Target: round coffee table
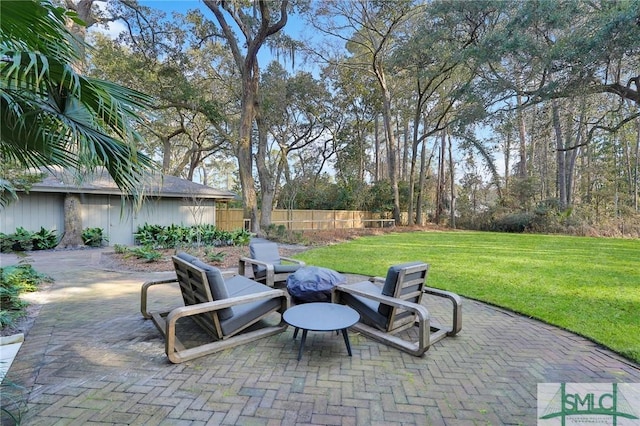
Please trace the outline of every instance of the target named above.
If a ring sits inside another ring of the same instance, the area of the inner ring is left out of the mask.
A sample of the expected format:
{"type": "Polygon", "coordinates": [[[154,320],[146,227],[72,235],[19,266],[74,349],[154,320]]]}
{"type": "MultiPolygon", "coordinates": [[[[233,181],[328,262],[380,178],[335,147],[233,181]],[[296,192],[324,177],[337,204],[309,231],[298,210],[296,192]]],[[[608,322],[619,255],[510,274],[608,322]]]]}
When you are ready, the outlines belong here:
{"type": "Polygon", "coordinates": [[[286,310],[283,315],[284,321],[295,328],[293,339],[297,337],[299,329],[303,330],[302,337],[298,353],[298,360],[302,359],[301,358],[308,331],[341,331],[350,357],[352,354],[347,329],[359,321],[360,315],[353,309],[347,306],[343,305],[328,303],[308,303],[298,305],[286,310]]]}

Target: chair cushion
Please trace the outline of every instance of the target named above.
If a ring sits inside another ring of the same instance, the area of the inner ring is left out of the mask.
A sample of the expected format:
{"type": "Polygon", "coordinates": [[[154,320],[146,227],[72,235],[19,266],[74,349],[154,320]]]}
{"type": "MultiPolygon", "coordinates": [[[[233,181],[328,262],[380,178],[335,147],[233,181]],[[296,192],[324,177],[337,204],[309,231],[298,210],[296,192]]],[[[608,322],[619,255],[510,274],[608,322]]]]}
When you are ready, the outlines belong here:
{"type": "MultiPolygon", "coordinates": [[[[229,298],[229,296],[225,282],[220,270],[197,259],[195,261],[191,262],[193,265],[205,271],[212,297],[214,301],[221,300],[229,298]]],[[[234,313],[233,308],[229,307],[217,311],[219,319],[222,321],[233,317],[234,313]]]]}
{"type": "Polygon", "coordinates": [[[184,252],[178,252],[175,256],[187,262],[192,263],[195,261],[199,260],[198,258],[194,256],[184,252]]]}
{"type": "Polygon", "coordinates": [[[298,264],[278,264],[274,265],[274,273],[278,274],[283,273],[293,273],[297,271],[301,268],[302,265],[298,264]]]}
{"type": "MultiPolygon", "coordinates": [[[[221,326],[224,336],[229,335],[249,324],[266,314],[279,308],[281,304],[280,298],[272,298],[243,304],[235,305],[233,310],[234,314],[232,318],[221,321],[221,326]]],[[[230,297],[247,295],[274,290],[266,285],[258,283],[243,276],[237,275],[227,280],[227,286],[230,297]]]]}
{"type": "MultiPolygon", "coordinates": [[[[348,305],[357,311],[361,316],[361,321],[366,324],[376,327],[382,330],[386,330],[388,317],[379,313],[379,309],[380,303],[376,301],[367,298],[354,295],[345,292],[341,292],[341,299],[348,305]]],[[[350,284],[349,288],[357,289],[373,295],[381,295],[381,288],[373,283],[366,281],[350,284]]]]}
{"type": "MultiPolygon", "coordinates": [[[[265,240],[259,240],[250,242],[250,258],[274,265],[280,264],[281,262],[277,243],[270,242],[265,240]]],[[[260,278],[266,274],[266,268],[261,265],[253,265],[253,272],[255,277],[260,278]]]]}
{"type": "MultiPolygon", "coordinates": [[[[402,269],[413,266],[421,265],[425,264],[422,262],[411,262],[392,266],[388,270],[384,285],[380,294],[391,297],[395,297],[395,292],[399,274],[402,269]]],[[[381,315],[388,316],[391,314],[391,309],[388,305],[380,304],[378,311],[381,315]]],[[[410,280],[421,277],[422,271],[419,271],[405,276],[405,279],[410,280]]],[[[415,287],[403,289],[403,293],[414,291],[419,285],[415,287]]],[[[414,303],[414,300],[410,301],[414,303]]]]}
{"type": "MultiPolygon", "coordinates": [[[[299,270],[302,266],[301,264],[285,263],[286,264],[273,264],[273,268],[276,280],[281,279],[276,275],[283,274],[290,274],[295,272],[299,270]]],[[[254,279],[260,280],[266,277],[266,268],[262,267],[258,265],[254,265],[254,279]],[[256,271],[257,267],[261,269],[256,271]]]]}

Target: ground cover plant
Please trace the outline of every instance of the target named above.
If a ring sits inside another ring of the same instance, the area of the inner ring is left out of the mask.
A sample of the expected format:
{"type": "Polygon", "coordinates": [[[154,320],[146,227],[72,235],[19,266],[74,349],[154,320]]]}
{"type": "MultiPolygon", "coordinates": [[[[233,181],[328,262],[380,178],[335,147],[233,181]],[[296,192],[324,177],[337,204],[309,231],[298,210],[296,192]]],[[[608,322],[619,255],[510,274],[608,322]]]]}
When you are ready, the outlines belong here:
{"type": "Polygon", "coordinates": [[[137,244],[144,246],[156,248],[177,248],[185,246],[213,246],[218,247],[236,245],[247,245],[251,237],[251,233],[244,229],[238,229],[231,231],[221,230],[214,225],[208,224],[188,226],[183,226],[174,224],[167,226],[149,224],[145,223],[144,225],[138,227],[137,231],[134,235],[137,244]]]}
{"type": "Polygon", "coordinates": [[[24,309],[28,303],[20,298],[23,293],[36,291],[41,283],[46,282],[50,282],[51,278],[34,270],[30,264],[20,264],[0,268],[0,330],[13,325],[14,321],[25,313],[24,309]]]}
{"type": "Polygon", "coordinates": [[[313,249],[295,256],[309,264],[327,267],[343,272],[384,276],[389,266],[413,260],[425,261],[431,265],[428,280],[428,286],[450,290],[464,296],[497,305],[569,330],[594,340],[635,361],[640,363],[640,239],[628,239],[576,237],[555,235],[453,232],[413,232],[361,238],[340,244],[313,249]]]}

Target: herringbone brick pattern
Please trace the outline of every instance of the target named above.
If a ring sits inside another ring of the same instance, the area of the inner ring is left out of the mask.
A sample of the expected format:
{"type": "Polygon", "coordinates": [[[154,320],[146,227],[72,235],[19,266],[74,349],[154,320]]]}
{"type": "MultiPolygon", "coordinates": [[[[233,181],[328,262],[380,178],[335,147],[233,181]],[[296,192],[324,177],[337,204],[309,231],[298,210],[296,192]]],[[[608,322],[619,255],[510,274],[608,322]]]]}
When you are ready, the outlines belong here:
{"type": "MultiPolygon", "coordinates": [[[[571,333],[470,300],[464,300],[462,334],[437,343],[420,359],[350,332],[353,356],[348,358],[341,335],[310,332],[301,362],[296,360],[298,341],[292,340],[292,331],[179,365],[167,362],[161,337],[151,322],[143,320],[139,312],[139,286],[153,274],[135,274],[101,270],[93,266],[99,253],[89,252],[73,261],[71,253],[63,264],[43,256],[33,260],[35,268],[54,276],[57,282],[47,292],[41,312],[6,377],[25,388],[26,410],[22,423],[28,425],[353,425],[531,425],[536,423],[536,394],[538,382],[640,382],[640,367],[571,333]]],[[[159,291],[151,302],[168,308],[180,298],[174,291],[159,291]]],[[[426,304],[435,316],[445,313],[446,305],[426,304]]]]}

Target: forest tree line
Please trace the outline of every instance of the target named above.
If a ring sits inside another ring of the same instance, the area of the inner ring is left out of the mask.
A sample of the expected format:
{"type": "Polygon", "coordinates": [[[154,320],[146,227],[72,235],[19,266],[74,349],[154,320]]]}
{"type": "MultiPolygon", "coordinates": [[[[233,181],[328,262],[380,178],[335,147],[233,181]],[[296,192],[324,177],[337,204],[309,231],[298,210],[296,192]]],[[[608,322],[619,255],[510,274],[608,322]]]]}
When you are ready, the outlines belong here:
{"type": "Polygon", "coordinates": [[[399,222],[403,211],[409,225],[427,220],[456,227],[509,230],[529,229],[583,233],[639,233],[640,93],[640,0],[564,0],[514,1],[310,0],[230,1],[205,0],[189,10],[160,11],[134,0],[109,1],[104,9],[94,0],[66,0],[63,6],[75,10],[89,29],[120,22],[124,30],[116,37],[79,27],[75,32],[91,44],[82,67],[85,74],[122,84],[154,97],[153,108],[145,113],[141,150],[160,163],[163,173],[237,191],[256,231],[269,225],[271,208],[381,210],[399,222]]]}

